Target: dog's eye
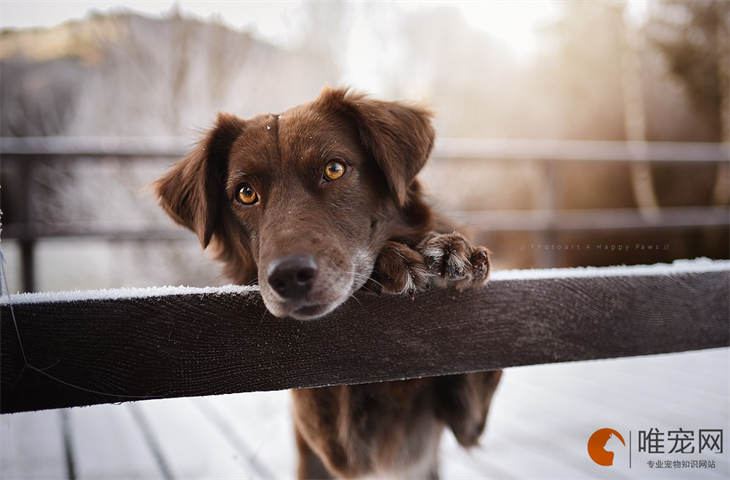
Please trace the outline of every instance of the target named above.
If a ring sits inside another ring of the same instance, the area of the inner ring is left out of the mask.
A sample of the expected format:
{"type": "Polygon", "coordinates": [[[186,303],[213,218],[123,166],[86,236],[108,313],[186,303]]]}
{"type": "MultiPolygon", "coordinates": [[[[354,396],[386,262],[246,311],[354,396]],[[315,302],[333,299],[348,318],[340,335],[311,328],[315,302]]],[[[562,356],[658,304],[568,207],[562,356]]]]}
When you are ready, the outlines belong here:
{"type": "Polygon", "coordinates": [[[345,165],[338,161],[333,160],[327,163],[325,167],[323,180],[328,181],[337,180],[343,176],[345,172],[345,165]]]}
{"type": "Polygon", "coordinates": [[[258,196],[256,192],[251,185],[247,183],[244,183],[238,186],[236,197],[239,202],[246,205],[250,205],[255,204],[259,200],[258,196]]]}

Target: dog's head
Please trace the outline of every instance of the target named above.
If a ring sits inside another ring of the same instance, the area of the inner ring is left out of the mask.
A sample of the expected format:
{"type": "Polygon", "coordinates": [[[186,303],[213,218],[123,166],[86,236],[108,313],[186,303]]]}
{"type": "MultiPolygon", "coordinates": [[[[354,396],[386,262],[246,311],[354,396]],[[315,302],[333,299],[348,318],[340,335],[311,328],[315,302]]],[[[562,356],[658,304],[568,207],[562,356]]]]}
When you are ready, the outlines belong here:
{"type": "Polygon", "coordinates": [[[315,101],[292,108],[279,115],[261,115],[245,121],[233,115],[220,114],[216,125],[193,152],[176,164],[155,186],[161,204],[175,221],[196,232],[204,248],[212,243],[227,266],[227,273],[238,283],[251,283],[257,276],[264,302],[272,315],[308,319],[324,315],[341,304],[367,281],[378,253],[388,238],[405,234],[410,225],[427,222],[427,212],[420,202],[414,178],[430,154],[434,138],[429,113],[421,108],[373,99],[341,89],[325,89],[315,101]]]}

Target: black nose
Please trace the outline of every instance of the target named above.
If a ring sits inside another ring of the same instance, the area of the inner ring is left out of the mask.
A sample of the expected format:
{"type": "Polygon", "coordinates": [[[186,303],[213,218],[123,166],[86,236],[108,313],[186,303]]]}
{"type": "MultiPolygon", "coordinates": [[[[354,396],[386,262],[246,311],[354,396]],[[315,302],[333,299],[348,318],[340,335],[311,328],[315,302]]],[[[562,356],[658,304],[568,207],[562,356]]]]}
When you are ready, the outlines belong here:
{"type": "Polygon", "coordinates": [[[294,254],[273,260],[268,267],[267,276],[267,280],[270,286],[285,300],[302,300],[311,289],[313,283],[317,272],[317,265],[312,255],[306,254],[294,254]]]}

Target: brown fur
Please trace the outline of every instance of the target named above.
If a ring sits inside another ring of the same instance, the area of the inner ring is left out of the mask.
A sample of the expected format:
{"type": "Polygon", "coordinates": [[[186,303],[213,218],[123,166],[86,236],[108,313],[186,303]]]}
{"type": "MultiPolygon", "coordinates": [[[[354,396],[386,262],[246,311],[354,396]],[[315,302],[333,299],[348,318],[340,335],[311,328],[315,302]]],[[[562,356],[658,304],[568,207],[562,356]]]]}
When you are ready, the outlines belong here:
{"type": "MultiPolygon", "coordinates": [[[[204,248],[211,244],[230,279],[241,285],[258,281],[265,304],[272,314],[307,320],[327,314],[363,287],[380,292],[412,294],[431,285],[465,288],[484,285],[489,273],[489,250],[473,245],[446,221],[434,215],[424,201],[415,176],[424,165],[433,147],[434,134],[428,110],[400,103],[375,100],[340,89],[325,89],[315,101],[292,108],[280,115],[261,115],[245,121],[232,115],[220,115],[216,125],[194,151],[178,163],[155,185],[161,204],[174,220],[196,232],[204,248]],[[271,275],[283,258],[306,255],[314,266],[305,294],[290,296],[277,289],[271,275]],[[329,182],[323,175],[325,165],[332,159],[345,165],[345,175],[329,182]],[[257,194],[258,202],[248,206],[236,200],[237,190],[248,184],[257,194]]],[[[379,476],[436,477],[436,451],[443,426],[449,426],[463,446],[473,446],[482,432],[492,395],[502,372],[487,372],[396,382],[297,390],[293,392],[296,439],[300,454],[299,478],[319,478],[326,474],[342,477],[379,476]]]]}

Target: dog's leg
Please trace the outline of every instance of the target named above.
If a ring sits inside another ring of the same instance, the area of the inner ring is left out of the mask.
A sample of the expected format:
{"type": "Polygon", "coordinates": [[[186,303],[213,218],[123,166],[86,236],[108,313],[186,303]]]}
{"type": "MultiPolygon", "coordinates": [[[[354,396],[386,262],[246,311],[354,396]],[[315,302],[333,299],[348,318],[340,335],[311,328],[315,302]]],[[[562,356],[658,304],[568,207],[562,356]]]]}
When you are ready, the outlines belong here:
{"type": "Polygon", "coordinates": [[[334,386],[332,387],[306,388],[292,390],[294,419],[300,456],[299,478],[350,478],[360,476],[368,471],[367,458],[349,449],[347,442],[343,440],[341,433],[351,428],[342,428],[341,421],[349,417],[343,414],[343,398],[347,396],[348,386],[334,386]],[[319,460],[324,477],[315,475],[319,470],[315,458],[319,460]],[[310,473],[309,468],[314,469],[310,473]]]}
{"type": "Polygon", "coordinates": [[[299,480],[307,480],[330,479],[334,478],[330,474],[320,459],[309,446],[295,425],[295,437],[298,454],[298,466],[297,475],[299,480]]]}
{"type": "Polygon", "coordinates": [[[422,255],[404,244],[388,240],[380,252],[373,271],[373,278],[376,282],[369,282],[366,288],[380,292],[392,294],[401,294],[412,296],[418,291],[422,290],[427,286],[430,275],[426,269],[422,255]]]}
{"type": "MultiPolygon", "coordinates": [[[[381,251],[375,265],[372,282],[367,287],[384,293],[413,295],[417,291],[423,290],[431,283],[440,286],[454,285],[459,289],[483,286],[486,282],[490,271],[489,250],[484,247],[474,245],[465,237],[455,231],[451,233],[430,232],[413,248],[403,243],[389,241],[381,251]]],[[[484,430],[491,400],[502,374],[501,370],[497,371],[444,376],[433,378],[434,402],[433,406],[436,417],[452,429],[458,442],[465,447],[475,446],[484,430]]],[[[438,479],[438,465],[434,454],[434,462],[428,473],[428,478],[438,479]]]]}
{"type": "MultiPolygon", "coordinates": [[[[443,376],[434,379],[436,415],[452,429],[458,442],[465,447],[475,446],[484,430],[491,400],[502,374],[501,370],[496,371],[443,376]]],[[[461,289],[483,286],[487,282],[490,270],[489,250],[485,247],[475,246],[463,235],[455,231],[451,233],[441,233],[433,231],[427,234],[415,248],[421,254],[435,284],[441,286],[453,285],[461,289]]]]}
{"type": "Polygon", "coordinates": [[[502,374],[501,370],[494,371],[443,376],[435,378],[435,405],[436,415],[451,428],[458,442],[465,447],[477,446],[479,437],[484,431],[491,400],[495,392],[502,374]]]}

